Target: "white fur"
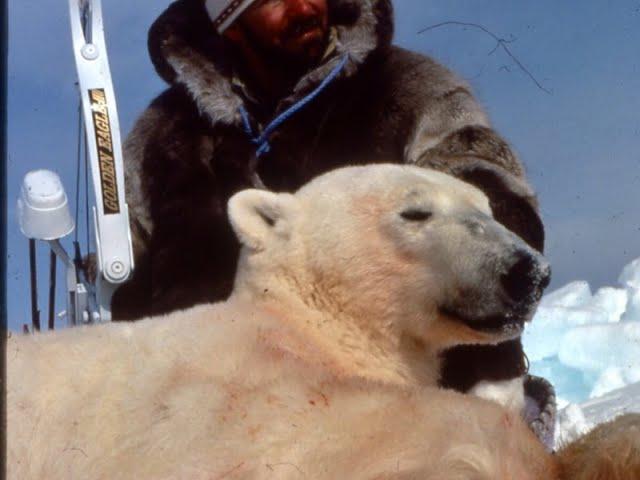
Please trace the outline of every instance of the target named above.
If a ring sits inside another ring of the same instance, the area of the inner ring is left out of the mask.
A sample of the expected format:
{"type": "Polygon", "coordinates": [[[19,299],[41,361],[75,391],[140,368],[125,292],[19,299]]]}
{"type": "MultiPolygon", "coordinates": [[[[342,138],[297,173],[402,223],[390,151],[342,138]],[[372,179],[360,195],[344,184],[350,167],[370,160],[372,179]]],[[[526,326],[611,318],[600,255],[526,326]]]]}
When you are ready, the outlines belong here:
{"type": "Polygon", "coordinates": [[[230,203],[231,224],[247,246],[242,253],[234,292],[230,300],[132,324],[111,324],[9,339],[7,347],[8,471],[10,479],[115,478],[315,479],[452,478],[555,478],[549,472],[551,459],[518,417],[491,402],[436,389],[439,349],[457,343],[493,340],[438,314],[436,300],[447,292],[446,284],[451,275],[430,254],[443,230],[447,241],[464,246],[462,230],[401,222],[399,215],[407,206],[433,209],[445,227],[467,212],[488,213],[487,199],[477,190],[448,176],[412,167],[382,166],[344,169],[317,179],[294,196],[252,191],[238,193],[230,203]]]}
{"type": "Polygon", "coordinates": [[[491,382],[487,381],[478,382],[468,393],[488,400],[494,401],[516,412],[522,412],[525,406],[524,388],[522,376],[511,380],[491,382]]]}

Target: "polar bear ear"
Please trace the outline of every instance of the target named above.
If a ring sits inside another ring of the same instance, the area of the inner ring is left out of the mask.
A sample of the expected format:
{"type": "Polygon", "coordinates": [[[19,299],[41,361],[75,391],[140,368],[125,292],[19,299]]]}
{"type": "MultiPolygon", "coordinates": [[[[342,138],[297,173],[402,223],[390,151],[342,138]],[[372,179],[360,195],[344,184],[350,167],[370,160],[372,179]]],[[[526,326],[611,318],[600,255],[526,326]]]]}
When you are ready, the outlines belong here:
{"type": "Polygon", "coordinates": [[[263,190],[250,189],[239,192],[232,196],[228,203],[228,214],[231,225],[240,242],[249,249],[256,251],[264,250],[270,242],[278,238],[287,238],[292,228],[292,219],[297,202],[294,196],[289,194],[279,194],[263,190]]]}

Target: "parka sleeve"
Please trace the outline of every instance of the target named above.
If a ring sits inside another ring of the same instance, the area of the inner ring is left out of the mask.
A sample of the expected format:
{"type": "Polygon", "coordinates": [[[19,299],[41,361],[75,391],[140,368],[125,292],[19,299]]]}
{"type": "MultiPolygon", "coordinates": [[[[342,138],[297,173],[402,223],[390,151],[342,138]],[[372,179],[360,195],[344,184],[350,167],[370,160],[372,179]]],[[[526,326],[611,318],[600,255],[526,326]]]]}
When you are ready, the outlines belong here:
{"type": "Polygon", "coordinates": [[[154,101],[137,122],[126,142],[125,155],[126,196],[130,213],[130,223],[135,261],[135,270],[132,278],[117,290],[112,301],[113,316],[117,319],[136,319],[223,298],[232,281],[235,263],[237,243],[226,218],[226,179],[232,177],[219,178],[211,161],[215,147],[212,133],[201,127],[199,114],[184,98],[184,92],[177,89],[169,89],[154,101]]]}
{"type": "Polygon", "coordinates": [[[133,129],[126,139],[124,146],[124,160],[126,200],[128,205],[133,250],[135,259],[142,258],[148,250],[153,227],[150,214],[149,197],[146,192],[143,175],[143,165],[145,148],[162,123],[160,112],[155,107],[149,107],[136,122],[133,129]]]}
{"type": "Polygon", "coordinates": [[[439,170],[451,174],[480,188],[488,197],[495,218],[538,250],[542,252],[544,245],[544,229],[538,211],[538,204],[534,193],[525,178],[524,168],[506,141],[492,128],[486,115],[472,94],[468,86],[443,67],[431,61],[424,62],[413,69],[408,83],[410,93],[414,93],[411,105],[412,126],[404,150],[405,162],[439,170]]]}
{"type": "Polygon", "coordinates": [[[149,207],[149,199],[144,186],[143,169],[144,152],[147,144],[162,122],[160,112],[152,106],[147,109],[137,121],[125,142],[124,147],[125,192],[129,213],[129,221],[135,267],[131,278],[117,289],[112,300],[112,313],[114,320],[131,320],[150,315],[151,294],[150,241],[153,227],[149,207]]]}

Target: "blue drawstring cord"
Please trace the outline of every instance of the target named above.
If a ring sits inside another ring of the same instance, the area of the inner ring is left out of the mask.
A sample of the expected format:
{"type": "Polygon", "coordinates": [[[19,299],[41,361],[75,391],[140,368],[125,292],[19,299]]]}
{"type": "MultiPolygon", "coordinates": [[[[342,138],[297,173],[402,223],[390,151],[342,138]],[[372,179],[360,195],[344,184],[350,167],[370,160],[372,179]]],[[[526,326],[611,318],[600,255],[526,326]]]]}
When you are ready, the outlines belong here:
{"type": "Polygon", "coordinates": [[[322,82],[309,94],[293,105],[278,116],[264,129],[260,135],[256,136],[250,122],[248,112],[242,104],[239,109],[242,118],[244,129],[253,144],[257,146],[255,154],[257,158],[270,151],[269,137],[286,121],[311,102],[334,81],[344,68],[349,57],[345,54],[338,64],[322,82]]]}

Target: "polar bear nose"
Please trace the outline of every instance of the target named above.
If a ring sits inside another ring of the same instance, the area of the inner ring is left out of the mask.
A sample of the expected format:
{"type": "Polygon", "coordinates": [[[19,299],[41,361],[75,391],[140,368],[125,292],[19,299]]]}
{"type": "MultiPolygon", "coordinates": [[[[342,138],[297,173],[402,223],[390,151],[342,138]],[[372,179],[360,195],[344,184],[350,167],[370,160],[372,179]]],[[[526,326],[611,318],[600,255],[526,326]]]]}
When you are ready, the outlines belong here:
{"type": "Polygon", "coordinates": [[[543,290],[549,285],[551,272],[548,264],[536,255],[520,250],[516,254],[517,260],[511,267],[507,273],[501,276],[501,282],[505,291],[512,301],[519,303],[532,296],[539,298],[543,290]]]}

